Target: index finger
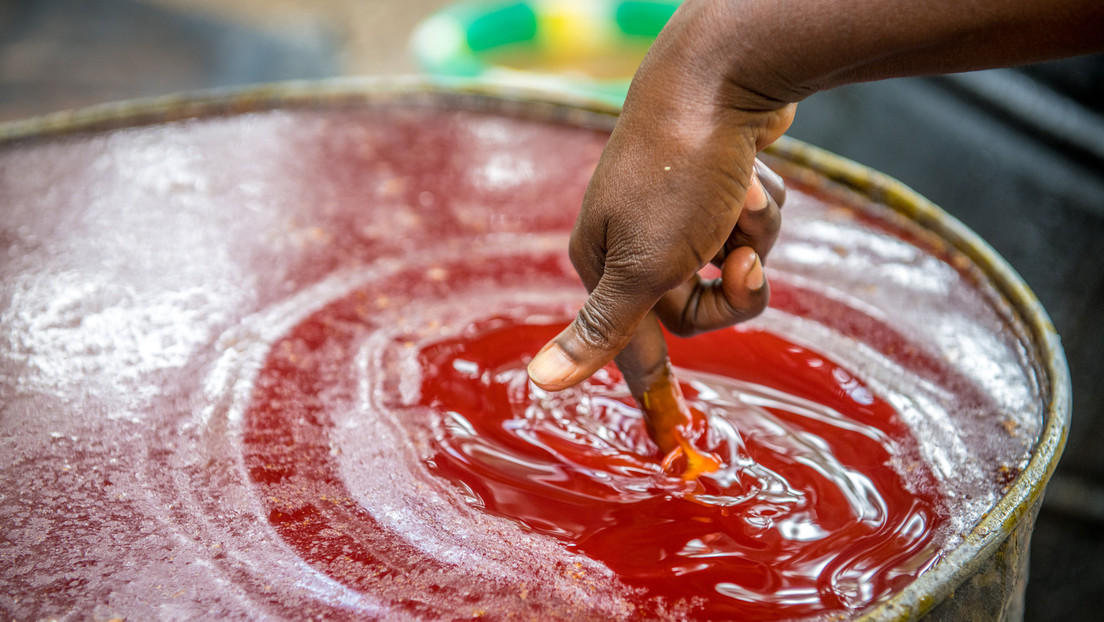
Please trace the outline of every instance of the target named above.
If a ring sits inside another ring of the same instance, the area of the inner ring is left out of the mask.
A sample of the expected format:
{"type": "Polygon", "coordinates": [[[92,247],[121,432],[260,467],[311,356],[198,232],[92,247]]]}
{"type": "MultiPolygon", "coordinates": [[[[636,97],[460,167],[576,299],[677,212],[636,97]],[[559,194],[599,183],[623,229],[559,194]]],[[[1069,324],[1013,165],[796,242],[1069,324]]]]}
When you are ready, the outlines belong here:
{"type": "MultiPolygon", "coordinates": [[[[609,362],[631,342],[640,325],[658,299],[658,295],[642,297],[632,295],[632,288],[616,284],[619,278],[607,269],[574,319],[564,330],[541,349],[529,364],[528,371],[530,378],[543,389],[554,391],[565,389],[582,381],[609,362]]],[[[639,356],[659,346],[652,341],[645,340],[641,345],[648,344],[647,348],[641,349],[639,356]]],[[[662,333],[658,338],[662,345],[662,333]]]]}

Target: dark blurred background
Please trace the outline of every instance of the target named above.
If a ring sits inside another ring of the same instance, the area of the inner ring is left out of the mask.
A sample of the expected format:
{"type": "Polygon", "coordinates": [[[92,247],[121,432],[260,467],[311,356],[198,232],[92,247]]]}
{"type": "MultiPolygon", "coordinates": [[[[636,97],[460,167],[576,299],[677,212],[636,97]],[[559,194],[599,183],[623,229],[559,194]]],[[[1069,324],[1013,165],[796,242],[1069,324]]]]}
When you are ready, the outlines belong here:
{"type": "MultiPolygon", "coordinates": [[[[1066,452],[1049,490],[1033,536],[1026,620],[1100,621],[1104,607],[1104,112],[1104,55],[1023,68],[857,85],[822,93],[801,104],[792,135],[892,175],[919,191],[974,229],[1010,261],[1038,295],[1062,335],[1074,382],[1073,424],[1066,452]]],[[[211,87],[344,75],[403,74],[417,71],[408,50],[408,37],[419,20],[448,3],[442,0],[0,0],[0,122],[109,101],[211,87]]]]}
{"type": "Polygon", "coordinates": [[[1104,56],[1091,56],[1028,67],[849,86],[821,94],[800,105],[792,135],[872,167],[905,182],[977,232],[1008,260],[1036,293],[1061,335],[1073,379],[1073,419],[1067,447],[1046,496],[1033,536],[1025,619],[1029,621],[1096,621],[1104,619],[1104,113],[1104,56]]]}

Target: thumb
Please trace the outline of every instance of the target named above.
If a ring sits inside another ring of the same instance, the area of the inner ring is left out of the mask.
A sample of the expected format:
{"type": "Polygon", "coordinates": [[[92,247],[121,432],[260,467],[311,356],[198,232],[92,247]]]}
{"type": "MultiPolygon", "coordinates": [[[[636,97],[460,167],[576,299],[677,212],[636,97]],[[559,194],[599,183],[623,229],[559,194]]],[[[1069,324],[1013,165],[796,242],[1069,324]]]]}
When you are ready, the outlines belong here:
{"type": "Polygon", "coordinates": [[[638,326],[655,302],[619,293],[606,278],[602,278],[592,292],[572,323],[542,348],[528,365],[528,374],[535,384],[546,390],[556,391],[568,388],[587,378],[614,358],[630,341],[638,326]]]}

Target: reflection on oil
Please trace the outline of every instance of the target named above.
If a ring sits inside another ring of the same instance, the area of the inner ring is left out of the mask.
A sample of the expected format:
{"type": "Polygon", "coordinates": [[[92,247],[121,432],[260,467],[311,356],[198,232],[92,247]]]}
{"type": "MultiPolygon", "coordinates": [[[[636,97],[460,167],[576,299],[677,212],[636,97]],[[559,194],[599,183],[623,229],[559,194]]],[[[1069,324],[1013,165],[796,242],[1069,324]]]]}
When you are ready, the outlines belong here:
{"type": "Polygon", "coordinates": [[[672,349],[691,365],[710,358],[710,349],[757,350],[787,361],[814,386],[826,386],[830,391],[799,396],[720,374],[680,369],[690,406],[707,414],[711,426],[705,446],[725,459],[723,469],[689,482],[664,472],[661,453],[647,436],[642,418],[614,368],[606,368],[578,388],[548,394],[528,382],[523,362],[548,330],[498,320],[459,339],[431,345],[422,354],[422,403],[433,411],[433,471],[463,487],[471,504],[567,542],[568,546],[605,563],[628,583],[646,588],[649,597],[698,600],[695,616],[782,619],[818,612],[858,608],[885,594],[933,561],[927,547],[942,510],[937,499],[913,491],[930,488],[931,474],[916,460],[916,446],[889,405],[877,399],[848,372],[813,352],[768,333],[734,330],[710,337],[709,345],[678,343],[672,349]],[[909,484],[889,464],[892,457],[912,461],[909,484]]]}

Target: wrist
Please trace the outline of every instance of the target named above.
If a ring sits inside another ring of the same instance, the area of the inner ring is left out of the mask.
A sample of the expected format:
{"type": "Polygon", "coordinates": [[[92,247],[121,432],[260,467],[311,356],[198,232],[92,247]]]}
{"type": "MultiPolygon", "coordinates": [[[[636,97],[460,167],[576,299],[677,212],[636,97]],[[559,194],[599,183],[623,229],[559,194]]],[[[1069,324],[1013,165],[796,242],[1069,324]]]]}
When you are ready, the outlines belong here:
{"type": "Polygon", "coordinates": [[[635,121],[636,131],[661,132],[690,144],[699,144],[728,129],[735,129],[749,137],[754,153],[774,141],[785,131],[793,117],[793,104],[816,90],[796,83],[782,69],[784,63],[778,58],[781,47],[770,45],[775,38],[764,34],[770,32],[772,2],[728,0],[686,0],[674,14],[642,63],[632,83],[624,106],[623,121],[635,121]]]}
{"type": "Polygon", "coordinates": [[[791,46],[787,41],[792,34],[779,12],[779,3],[775,0],[686,0],[674,14],[655,42],[641,65],[634,82],[654,83],[670,97],[686,99],[697,105],[710,103],[720,107],[751,112],[770,111],[804,99],[817,90],[813,84],[802,84],[803,77],[787,56],[791,46]]]}

